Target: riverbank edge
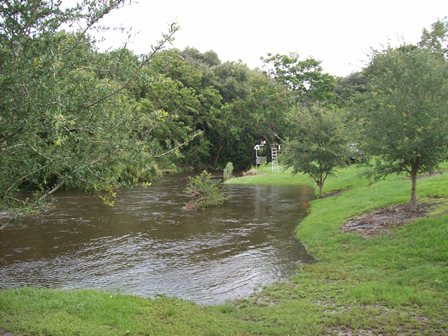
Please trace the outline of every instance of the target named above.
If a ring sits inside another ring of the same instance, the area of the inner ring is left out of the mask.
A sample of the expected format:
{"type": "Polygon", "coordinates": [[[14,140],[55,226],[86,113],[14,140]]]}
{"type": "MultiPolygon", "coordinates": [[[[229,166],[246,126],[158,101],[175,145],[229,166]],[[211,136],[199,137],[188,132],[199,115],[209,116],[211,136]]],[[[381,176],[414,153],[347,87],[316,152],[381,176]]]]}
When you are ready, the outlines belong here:
{"type": "MultiPolygon", "coordinates": [[[[429,216],[393,230],[388,234],[367,239],[355,234],[342,232],[340,228],[347,218],[390,204],[405,203],[408,197],[409,181],[401,177],[392,177],[380,182],[371,182],[360,176],[361,169],[353,167],[342,171],[338,176],[328,181],[326,192],[345,189],[341,194],[312,201],[310,214],[298,225],[297,234],[320,262],[310,265],[304,265],[298,273],[289,280],[269,286],[247,298],[217,306],[201,306],[181,300],[163,297],[151,300],[124,295],[89,291],[66,291],[24,288],[24,289],[0,291],[0,327],[20,335],[144,335],[250,335],[254,334],[277,335],[297,334],[304,335],[334,334],[339,335],[360,334],[442,334],[448,324],[443,312],[447,305],[447,295],[446,252],[442,251],[448,230],[448,207],[442,201],[429,216]]],[[[419,180],[418,189],[420,201],[436,198],[442,200],[448,196],[448,173],[419,180]]],[[[282,184],[311,184],[306,176],[276,175],[261,171],[257,182],[243,179],[237,182],[271,184],[280,178],[282,184]]]]}

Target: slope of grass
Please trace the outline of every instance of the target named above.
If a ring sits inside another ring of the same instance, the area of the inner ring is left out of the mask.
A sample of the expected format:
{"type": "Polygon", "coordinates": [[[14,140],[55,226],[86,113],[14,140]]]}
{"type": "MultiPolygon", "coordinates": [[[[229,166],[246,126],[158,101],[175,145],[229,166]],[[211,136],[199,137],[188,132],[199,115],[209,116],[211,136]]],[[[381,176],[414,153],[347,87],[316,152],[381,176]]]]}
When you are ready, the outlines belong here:
{"type": "MultiPolygon", "coordinates": [[[[248,185],[252,184],[273,185],[301,185],[306,184],[312,186],[317,191],[318,189],[316,184],[311,177],[302,173],[292,174],[291,169],[285,169],[281,167],[279,172],[272,172],[269,164],[259,167],[256,175],[250,175],[231,179],[225,182],[228,184],[239,184],[248,185]]],[[[349,167],[336,171],[333,175],[328,177],[324,187],[324,192],[332,192],[349,188],[353,186],[366,185],[369,181],[365,177],[367,170],[356,166],[349,166],[349,167]]]]}
{"type": "MultiPolygon", "coordinates": [[[[0,326],[21,335],[166,335],[221,335],[222,323],[203,307],[181,300],[163,297],[151,300],[125,295],[118,295],[89,290],[75,291],[66,291],[30,288],[3,291],[0,296],[0,326]]],[[[232,330],[229,325],[228,332],[232,330]]]]}
{"type": "MultiPolygon", "coordinates": [[[[305,265],[289,280],[269,286],[245,299],[217,306],[199,306],[185,301],[162,297],[151,300],[91,291],[64,291],[40,289],[21,289],[0,291],[0,326],[19,335],[319,335],[333,334],[376,335],[445,335],[447,330],[448,292],[448,173],[418,179],[418,198],[424,202],[430,201],[435,204],[431,215],[394,229],[383,235],[366,238],[357,234],[342,232],[341,227],[347,219],[383,206],[408,202],[411,184],[407,178],[395,176],[376,182],[362,177],[363,169],[352,166],[341,170],[327,181],[325,191],[345,190],[340,194],[312,201],[309,215],[298,225],[297,236],[318,259],[317,263],[305,265]]],[[[292,176],[289,172],[270,173],[269,169],[263,169],[259,175],[232,180],[228,183],[301,184],[311,182],[305,175],[292,176]]]]}
{"type": "MultiPolygon", "coordinates": [[[[430,201],[436,203],[432,216],[418,220],[380,236],[365,238],[357,234],[343,232],[340,228],[347,219],[383,206],[408,202],[410,195],[410,183],[407,178],[395,176],[376,182],[363,178],[363,169],[352,166],[342,170],[335,177],[330,177],[326,186],[326,191],[347,189],[339,195],[312,201],[310,214],[299,224],[297,232],[298,238],[307,244],[308,250],[319,259],[318,263],[306,266],[289,282],[267,288],[263,294],[264,300],[282,302],[298,297],[300,302],[310,301],[310,305],[324,308],[319,324],[326,325],[326,332],[334,333],[354,330],[360,333],[370,331],[389,334],[442,334],[447,325],[446,313],[448,305],[448,174],[418,179],[418,196],[422,202],[430,201]]],[[[265,171],[258,179],[271,182],[275,181],[275,175],[265,171]]]]}

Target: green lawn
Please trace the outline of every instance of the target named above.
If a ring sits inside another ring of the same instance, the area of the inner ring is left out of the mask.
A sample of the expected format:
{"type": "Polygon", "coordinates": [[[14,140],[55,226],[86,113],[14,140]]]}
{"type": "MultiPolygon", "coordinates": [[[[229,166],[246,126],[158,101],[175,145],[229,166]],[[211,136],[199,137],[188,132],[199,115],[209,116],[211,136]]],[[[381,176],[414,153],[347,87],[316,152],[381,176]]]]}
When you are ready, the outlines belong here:
{"type": "MultiPolygon", "coordinates": [[[[418,179],[417,187],[419,200],[423,202],[435,202],[434,209],[430,215],[375,237],[365,238],[357,234],[343,232],[340,228],[347,219],[383,206],[408,202],[410,191],[410,181],[403,177],[395,176],[376,182],[363,177],[363,169],[351,165],[327,181],[324,192],[344,190],[339,194],[312,201],[309,215],[298,225],[297,235],[319,262],[305,265],[289,280],[270,286],[249,298],[217,306],[201,306],[180,300],[161,297],[152,300],[93,291],[64,291],[37,289],[4,290],[0,292],[0,326],[19,335],[327,335],[348,335],[350,331],[355,335],[446,335],[448,328],[447,314],[448,308],[448,173],[418,179]]],[[[271,173],[267,167],[259,170],[259,175],[230,180],[228,183],[296,184],[311,183],[310,179],[303,175],[293,176],[288,172],[271,173]]]]}

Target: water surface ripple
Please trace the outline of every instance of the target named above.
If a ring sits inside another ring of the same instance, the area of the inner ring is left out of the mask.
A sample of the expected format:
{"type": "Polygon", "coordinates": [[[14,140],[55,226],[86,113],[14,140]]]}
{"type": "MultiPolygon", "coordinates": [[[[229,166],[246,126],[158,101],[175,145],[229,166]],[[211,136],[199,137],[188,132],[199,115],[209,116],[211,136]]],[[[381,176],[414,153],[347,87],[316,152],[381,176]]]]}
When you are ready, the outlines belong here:
{"type": "Polygon", "coordinates": [[[200,212],[193,212],[181,209],[189,197],[183,193],[187,177],[180,175],[166,176],[149,188],[136,188],[120,191],[115,208],[106,207],[94,196],[81,193],[62,192],[57,195],[55,204],[50,211],[40,216],[26,218],[0,231],[0,288],[34,286],[69,289],[82,288],[92,288],[126,293],[149,297],[159,294],[179,297],[201,303],[214,304],[249,294],[260,285],[268,284],[291,275],[300,263],[312,261],[302,244],[295,239],[294,230],[299,219],[305,215],[305,209],[312,194],[308,187],[288,186],[225,186],[225,193],[232,197],[225,205],[200,212]]]}

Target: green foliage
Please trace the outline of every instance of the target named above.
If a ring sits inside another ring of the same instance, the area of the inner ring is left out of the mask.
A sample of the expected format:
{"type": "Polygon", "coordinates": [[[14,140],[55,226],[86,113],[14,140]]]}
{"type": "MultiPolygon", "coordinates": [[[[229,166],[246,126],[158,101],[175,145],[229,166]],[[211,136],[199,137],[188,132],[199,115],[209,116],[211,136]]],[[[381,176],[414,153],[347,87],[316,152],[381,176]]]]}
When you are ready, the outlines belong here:
{"type": "Polygon", "coordinates": [[[191,210],[203,210],[211,206],[220,205],[227,199],[222,192],[219,180],[215,181],[212,178],[211,174],[204,170],[201,174],[193,177],[189,177],[185,192],[191,195],[192,199],[185,207],[186,209],[191,210]]]}
{"type": "Polygon", "coordinates": [[[222,165],[231,160],[237,168],[247,168],[253,161],[253,145],[261,139],[277,139],[282,133],[282,116],[288,105],[289,99],[287,91],[266,75],[256,70],[251,70],[246,66],[240,63],[234,63],[228,62],[212,68],[212,83],[218,90],[222,98],[222,104],[215,114],[209,116],[206,128],[206,133],[213,147],[212,156],[214,166],[222,165]]]}
{"type": "Polygon", "coordinates": [[[230,179],[233,175],[233,171],[234,167],[232,162],[228,162],[223,170],[223,180],[224,182],[230,179]]]}
{"type": "MultiPolygon", "coordinates": [[[[165,149],[151,131],[168,119],[155,116],[156,110],[146,111],[140,107],[144,105],[132,98],[136,90],[131,84],[139,70],[150,58],[152,54],[139,60],[125,49],[99,55],[86,32],[105,15],[121,5],[123,1],[84,2],[78,6],[61,9],[61,2],[34,1],[30,2],[10,1],[1,6],[0,19],[0,89],[2,93],[0,123],[0,207],[7,207],[12,202],[24,203],[15,197],[15,192],[27,189],[38,191],[36,198],[40,201],[61,187],[97,192],[108,204],[112,204],[116,187],[124,184],[151,178],[157,164],[155,158],[165,149]],[[62,27],[70,24],[81,26],[79,33],[63,32],[62,27]]],[[[164,43],[170,40],[176,29],[174,25],[171,30],[154,49],[154,53],[163,48],[164,43]]]]}
{"type": "Polygon", "coordinates": [[[348,155],[348,141],[347,130],[344,123],[344,115],[342,111],[324,107],[320,105],[314,105],[307,108],[298,108],[290,112],[287,116],[287,122],[290,128],[288,140],[284,143],[284,151],[281,157],[283,164],[292,168],[294,172],[302,172],[309,175],[316,183],[319,187],[319,196],[322,196],[323,188],[325,181],[329,175],[333,173],[336,168],[345,165],[348,155]]]}
{"type": "Polygon", "coordinates": [[[349,105],[354,102],[352,101],[367,90],[367,82],[365,76],[363,72],[356,72],[351,74],[346,77],[337,79],[334,91],[338,98],[339,105],[349,105]]]}
{"type": "Polygon", "coordinates": [[[285,135],[286,126],[284,116],[285,112],[289,110],[292,100],[291,94],[287,89],[272,78],[261,72],[256,71],[252,71],[248,73],[247,89],[245,97],[236,101],[234,105],[234,109],[236,113],[246,120],[244,127],[245,131],[249,130],[253,133],[256,140],[265,139],[270,143],[274,143],[282,140],[285,135]]]}
{"type": "Polygon", "coordinates": [[[203,53],[191,48],[181,51],[174,49],[162,51],[165,43],[172,39],[177,27],[173,26],[149,54],[138,57],[125,48],[100,54],[88,32],[108,13],[122,5],[124,1],[111,1],[83,2],[79,5],[62,9],[62,2],[35,2],[9,1],[0,8],[0,89],[2,96],[0,103],[0,207],[4,208],[22,202],[16,198],[16,193],[25,190],[37,191],[36,198],[42,200],[60,188],[77,188],[98,193],[108,204],[113,204],[115,190],[120,186],[150,181],[155,174],[175,163],[195,167],[219,167],[230,161],[240,168],[248,166],[252,159],[253,144],[260,139],[279,137],[282,129],[281,124],[286,91],[266,75],[241,63],[221,63],[216,53],[210,51],[203,53]],[[80,27],[78,32],[67,33],[62,29],[68,26],[80,27]]]}
{"type": "Polygon", "coordinates": [[[439,20],[435,22],[431,25],[431,30],[424,28],[422,33],[421,40],[419,43],[420,47],[428,49],[445,57],[446,60],[448,60],[448,21],[446,17],[444,20],[439,20]]]}
{"type": "Polygon", "coordinates": [[[374,56],[370,65],[367,70],[368,86],[369,90],[365,93],[362,108],[361,120],[364,125],[362,137],[365,151],[377,157],[376,167],[378,174],[399,173],[407,173],[412,177],[413,183],[411,194],[411,201],[415,206],[415,184],[417,174],[434,170],[437,165],[447,158],[448,148],[448,120],[447,116],[448,106],[448,70],[447,63],[438,55],[428,50],[410,46],[406,46],[396,49],[389,49],[374,56]]]}
{"type": "Polygon", "coordinates": [[[268,54],[263,60],[268,73],[285,86],[292,91],[295,97],[296,103],[305,104],[309,104],[315,102],[325,102],[330,103],[334,101],[335,97],[334,92],[335,78],[328,74],[324,73],[319,61],[313,58],[309,58],[301,61],[297,53],[291,53],[288,55],[275,54],[277,55],[268,54]]]}
{"type": "Polygon", "coordinates": [[[202,131],[202,136],[186,144],[181,151],[181,164],[195,168],[204,168],[224,166],[230,160],[239,168],[245,168],[251,163],[253,155],[252,150],[254,143],[260,139],[279,139],[282,135],[282,116],[290,101],[289,92],[271,78],[258,70],[252,70],[242,63],[236,62],[221,63],[214,52],[201,53],[194,49],[188,48],[183,51],[172,49],[161,52],[143,69],[140,94],[151,104],[151,108],[164,111],[172,117],[169,124],[160,128],[160,133],[171,139],[174,144],[182,143],[187,135],[196,130],[202,131]]]}
{"type": "MultiPolygon", "coordinates": [[[[249,69],[245,64],[229,62],[222,64],[214,52],[201,53],[194,49],[161,51],[163,44],[157,45],[154,53],[147,57],[139,58],[125,48],[99,54],[89,37],[82,33],[67,33],[56,28],[48,31],[43,23],[34,34],[20,38],[5,33],[0,37],[7,42],[2,46],[0,85],[4,98],[1,103],[0,149],[2,153],[0,180],[2,208],[15,199],[14,192],[26,189],[39,190],[38,198],[45,197],[59,188],[77,188],[98,193],[108,203],[112,205],[116,188],[124,184],[147,183],[160,171],[177,163],[196,168],[224,166],[230,160],[239,168],[246,168],[252,161],[254,143],[262,139],[276,140],[283,136],[283,114],[289,103],[289,92],[261,71],[249,69]]],[[[47,14],[54,20],[76,20],[94,10],[101,17],[114,7],[111,3],[104,7],[86,7],[70,9],[67,18],[60,13],[58,5],[47,7],[47,14]]],[[[24,16],[31,9],[22,7],[24,16]]],[[[176,28],[165,38],[171,38],[176,28]]],[[[4,8],[3,13],[5,18],[9,15],[4,8]]]]}

